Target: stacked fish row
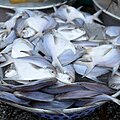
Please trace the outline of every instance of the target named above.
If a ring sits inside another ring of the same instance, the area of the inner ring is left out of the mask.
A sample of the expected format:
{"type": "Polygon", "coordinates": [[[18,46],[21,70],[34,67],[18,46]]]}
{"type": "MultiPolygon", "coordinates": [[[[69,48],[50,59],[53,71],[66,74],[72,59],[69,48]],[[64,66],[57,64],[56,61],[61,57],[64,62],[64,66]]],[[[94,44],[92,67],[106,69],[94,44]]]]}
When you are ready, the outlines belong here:
{"type": "Polygon", "coordinates": [[[67,108],[82,107],[89,106],[102,101],[107,101],[111,100],[120,105],[120,101],[116,98],[120,93],[112,95],[116,91],[110,88],[118,89],[119,91],[120,87],[120,75],[119,71],[120,59],[120,48],[119,50],[120,42],[120,27],[109,27],[107,28],[94,22],[94,20],[101,22],[98,17],[101,11],[99,11],[93,15],[86,13],[67,5],[64,5],[57,9],[55,8],[55,12],[49,15],[45,13],[38,11],[31,11],[23,9],[16,9],[14,14],[7,13],[11,16],[9,20],[5,22],[0,24],[0,71],[1,69],[0,76],[0,100],[16,105],[23,105],[22,108],[26,107],[27,110],[31,110],[33,112],[38,112],[37,108],[41,109],[50,110],[59,113],[63,113],[63,110],[67,108]],[[93,26],[102,26],[101,32],[104,38],[98,39],[96,37],[96,32],[93,36],[89,35],[93,28],[93,26]],[[104,81],[101,81],[97,78],[109,73],[110,73],[108,81],[109,85],[112,88],[107,87],[107,85],[103,85],[104,81]],[[82,81],[82,76],[94,81],[95,82],[86,82],[82,81]],[[80,75],[79,79],[75,79],[76,73],[80,75]]]}

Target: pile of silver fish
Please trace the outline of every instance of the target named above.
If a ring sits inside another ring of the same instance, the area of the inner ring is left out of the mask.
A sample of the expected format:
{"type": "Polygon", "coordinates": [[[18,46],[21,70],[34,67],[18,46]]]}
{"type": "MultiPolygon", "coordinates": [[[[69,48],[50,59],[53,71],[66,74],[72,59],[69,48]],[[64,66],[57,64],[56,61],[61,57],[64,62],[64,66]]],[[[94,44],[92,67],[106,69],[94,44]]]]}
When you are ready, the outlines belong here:
{"type": "Polygon", "coordinates": [[[120,95],[120,73],[119,69],[120,61],[120,27],[116,26],[111,26],[105,27],[99,19],[98,17],[102,11],[98,11],[98,12],[92,15],[88,13],[82,11],[71,6],[63,5],[58,8],[54,8],[54,12],[50,14],[45,13],[40,11],[32,11],[24,9],[15,9],[15,13],[7,13],[9,18],[7,21],[0,23],[0,101],[4,101],[9,103],[13,103],[17,105],[21,105],[31,108],[32,113],[39,109],[50,110],[59,113],[63,113],[63,109],[82,107],[93,105],[100,102],[112,101],[120,105],[120,101],[116,97],[120,95]]]}

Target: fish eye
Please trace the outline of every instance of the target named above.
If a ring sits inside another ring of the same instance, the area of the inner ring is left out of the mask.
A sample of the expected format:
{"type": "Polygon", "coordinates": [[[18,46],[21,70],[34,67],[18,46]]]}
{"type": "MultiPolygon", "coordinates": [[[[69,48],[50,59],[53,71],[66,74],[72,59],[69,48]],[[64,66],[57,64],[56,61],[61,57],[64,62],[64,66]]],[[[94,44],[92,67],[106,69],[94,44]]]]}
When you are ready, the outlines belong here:
{"type": "Polygon", "coordinates": [[[11,70],[7,70],[6,72],[5,70],[5,73],[9,73],[10,71],[11,70]]]}
{"type": "Polygon", "coordinates": [[[68,80],[71,80],[70,76],[69,78],[68,76],[68,80]]]}
{"type": "Polygon", "coordinates": [[[54,71],[52,69],[51,73],[54,74],[54,71]]]}

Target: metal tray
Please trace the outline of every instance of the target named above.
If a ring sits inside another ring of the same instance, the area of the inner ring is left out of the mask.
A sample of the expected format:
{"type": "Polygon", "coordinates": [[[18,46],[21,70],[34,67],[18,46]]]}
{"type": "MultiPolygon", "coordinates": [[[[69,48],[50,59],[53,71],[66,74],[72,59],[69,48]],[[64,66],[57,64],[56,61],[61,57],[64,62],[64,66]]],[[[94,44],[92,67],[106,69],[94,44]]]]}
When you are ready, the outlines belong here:
{"type": "MultiPolygon", "coordinates": [[[[12,4],[8,1],[10,0],[0,0],[0,6],[1,8],[5,8],[10,9],[20,7],[28,9],[46,9],[50,8],[54,6],[58,6],[63,3],[67,3],[68,0],[49,0],[45,2],[32,2],[24,3],[16,4],[12,4]]],[[[70,0],[68,1],[72,1],[74,0],[70,0]]]]}
{"type": "Polygon", "coordinates": [[[110,12],[111,7],[110,6],[109,10],[106,10],[108,7],[111,1],[112,0],[93,0],[94,6],[97,11],[101,9],[103,11],[101,16],[105,25],[109,26],[110,25],[120,26],[120,17],[110,12]]]}

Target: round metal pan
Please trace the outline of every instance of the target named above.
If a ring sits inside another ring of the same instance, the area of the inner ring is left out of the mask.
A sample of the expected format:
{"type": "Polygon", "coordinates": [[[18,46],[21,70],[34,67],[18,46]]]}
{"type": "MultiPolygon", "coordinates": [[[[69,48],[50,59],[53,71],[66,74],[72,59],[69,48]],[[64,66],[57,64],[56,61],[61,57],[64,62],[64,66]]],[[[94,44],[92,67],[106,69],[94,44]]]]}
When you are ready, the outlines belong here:
{"type": "Polygon", "coordinates": [[[50,13],[54,10],[50,8],[53,8],[55,6],[61,6],[59,5],[64,4],[68,3],[66,4],[71,4],[75,2],[75,0],[49,0],[45,2],[34,2],[36,3],[32,2],[17,4],[12,4],[8,1],[10,0],[0,0],[0,22],[3,22],[7,20],[8,18],[7,14],[5,13],[14,13],[14,10],[12,9],[17,8],[21,8],[33,10],[41,10],[47,13],[50,13]]]}
{"type": "Polygon", "coordinates": [[[38,10],[42,9],[46,9],[50,8],[54,6],[58,6],[63,3],[67,3],[67,0],[49,0],[45,2],[31,2],[16,4],[11,4],[9,0],[1,0],[0,3],[0,7],[3,8],[11,9],[21,7],[27,9],[33,9],[31,10],[36,9],[40,9],[38,10]]]}

